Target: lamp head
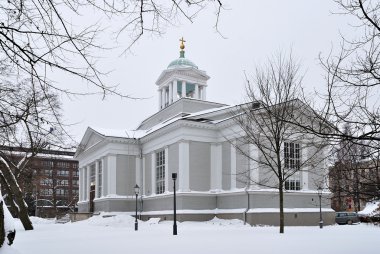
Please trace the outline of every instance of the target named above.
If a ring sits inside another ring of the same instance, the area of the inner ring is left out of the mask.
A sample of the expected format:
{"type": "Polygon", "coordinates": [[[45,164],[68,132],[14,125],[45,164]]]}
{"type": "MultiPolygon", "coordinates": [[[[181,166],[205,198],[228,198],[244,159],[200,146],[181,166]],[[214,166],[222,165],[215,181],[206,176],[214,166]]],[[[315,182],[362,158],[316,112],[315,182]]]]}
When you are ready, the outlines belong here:
{"type": "Polygon", "coordinates": [[[139,189],[140,187],[136,184],[134,188],[135,194],[138,195],[139,191],[139,189]]]}
{"type": "Polygon", "coordinates": [[[322,196],[323,189],[320,187],[318,187],[317,192],[318,190],[318,195],[321,196],[322,196]]]}

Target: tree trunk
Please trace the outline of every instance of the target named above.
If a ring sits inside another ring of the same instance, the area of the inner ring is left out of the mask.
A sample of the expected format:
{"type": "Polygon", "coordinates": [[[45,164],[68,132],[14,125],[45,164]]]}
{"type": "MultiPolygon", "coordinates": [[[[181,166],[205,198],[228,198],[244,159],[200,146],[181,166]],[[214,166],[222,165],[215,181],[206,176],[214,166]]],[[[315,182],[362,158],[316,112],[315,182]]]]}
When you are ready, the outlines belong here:
{"type": "Polygon", "coordinates": [[[2,247],[5,241],[5,231],[4,214],[3,205],[3,201],[1,201],[0,204],[0,248],[2,247]]]}
{"type": "Polygon", "coordinates": [[[10,211],[12,215],[18,215],[18,209],[14,202],[14,200],[13,195],[2,174],[0,174],[0,184],[5,190],[8,195],[7,196],[4,200],[4,202],[7,201],[6,203],[9,202],[10,208],[9,206],[9,211],[10,211]]]}
{"type": "Polygon", "coordinates": [[[280,233],[284,233],[284,205],[283,188],[283,183],[284,182],[280,181],[279,186],[279,199],[280,215],[280,233]]]}
{"type": "MultiPolygon", "coordinates": [[[[7,165],[3,165],[5,166],[1,168],[5,181],[6,181],[8,186],[14,197],[16,203],[18,207],[18,214],[19,218],[23,225],[25,230],[33,230],[33,226],[28,214],[28,208],[23,198],[23,194],[11,170],[7,165]]],[[[9,166],[12,166],[12,163],[8,163],[9,166]]]]}

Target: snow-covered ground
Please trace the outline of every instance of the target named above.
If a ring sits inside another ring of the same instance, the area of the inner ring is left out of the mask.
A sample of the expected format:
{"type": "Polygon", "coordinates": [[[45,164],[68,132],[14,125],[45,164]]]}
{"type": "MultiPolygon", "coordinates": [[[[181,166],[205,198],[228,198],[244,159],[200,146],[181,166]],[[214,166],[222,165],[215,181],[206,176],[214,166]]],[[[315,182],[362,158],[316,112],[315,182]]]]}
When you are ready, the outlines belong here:
{"type": "Polygon", "coordinates": [[[24,231],[20,223],[16,221],[17,234],[14,245],[2,247],[0,254],[74,254],[78,253],[103,254],[134,253],[196,254],[213,253],[221,254],[258,253],[279,253],[283,254],[310,253],[324,254],[331,253],[342,253],[346,254],[355,253],[379,253],[380,226],[362,224],[337,226],[327,226],[320,230],[318,226],[312,227],[285,227],[285,234],[278,234],[279,227],[250,227],[237,220],[223,220],[217,219],[207,222],[190,222],[178,223],[178,236],[172,236],[172,221],[159,222],[155,219],[145,222],[139,221],[139,230],[134,232],[134,218],[120,213],[113,217],[104,218],[100,216],[93,217],[88,220],[74,223],[56,224],[52,221],[36,218],[32,218],[35,227],[34,231],[24,231]]]}

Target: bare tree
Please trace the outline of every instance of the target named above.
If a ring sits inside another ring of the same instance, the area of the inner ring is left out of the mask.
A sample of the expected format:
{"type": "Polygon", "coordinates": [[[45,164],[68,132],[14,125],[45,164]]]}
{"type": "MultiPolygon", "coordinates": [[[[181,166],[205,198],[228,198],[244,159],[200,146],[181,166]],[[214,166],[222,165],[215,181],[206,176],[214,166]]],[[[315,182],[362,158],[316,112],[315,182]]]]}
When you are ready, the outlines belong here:
{"type": "MultiPolygon", "coordinates": [[[[379,166],[380,162],[379,157],[380,155],[378,145],[373,144],[377,141],[372,141],[370,145],[360,142],[352,142],[352,140],[343,138],[340,142],[336,150],[336,160],[333,167],[331,167],[329,172],[330,186],[333,196],[333,202],[335,210],[355,209],[355,211],[360,211],[363,203],[379,198],[380,182],[379,166]],[[355,206],[350,208],[352,200],[355,206]]],[[[350,136],[350,124],[345,124],[344,133],[348,136],[350,136]]]]}
{"type": "Polygon", "coordinates": [[[96,64],[99,52],[110,48],[101,43],[98,37],[106,32],[114,37],[115,41],[127,40],[125,50],[129,50],[134,43],[145,34],[162,35],[168,26],[178,25],[183,18],[192,23],[197,14],[210,4],[214,4],[216,9],[216,28],[222,5],[222,0],[209,1],[203,0],[176,0],[170,1],[142,0],[138,1],[126,0],[103,0],[99,1],[85,0],[49,0],[45,1],[33,0],[28,1],[22,0],[10,0],[0,2],[0,58],[4,60],[3,64],[9,65],[17,70],[20,75],[24,74],[33,79],[34,83],[42,88],[46,86],[56,89],[67,94],[83,94],[83,92],[70,90],[60,85],[49,82],[49,73],[58,72],[66,73],[85,81],[89,83],[92,88],[88,93],[117,94],[123,97],[129,97],[116,91],[114,86],[107,85],[103,79],[107,71],[102,71],[96,64]]]}
{"type": "Polygon", "coordinates": [[[28,167],[28,162],[49,144],[62,147],[65,141],[63,137],[64,129],[60,119],[60,107],[56,95],[50,92],[48,88],[42,89],[38,87],[33,87],[30,80],[25,80],[13,86],[5,81],[2,83],[6,90],[1,90],[2,99],[0,103],[1,112],[0,117],[1,128],[0,129],[0,145],[3,147],[14,147],[25,148],[25,152],[16,160],[12,160],[12,154],[3,150],[0,151],[0,163],[2,183],[6,183],[5,189],[6,189],[10,198],[15,203],[10,206],[17,207],[16,211],[26,230],[34,229],[29,219],[27,206],[24,201],[24,196],[17,180],[23,175],[28,167]]]}
{"type": "MultiPolygon", "coordinates": [[[[284,191],[291,190],[301,190],[300,172],[307,166],[320,164],[321,151],[324,146],[323,142],[306,133],[300,128],[292,124],[293,121],[307,121],[311,116],[309,107],[297,99],[302,95],[301,78],[299,74],[299,65],[295,63],[291,55],[285,57],[280,53],[277,57],[271,59],[265,67],[257,68],[252,83],[248,80],[246,92],[249,101],[233,113],[239,115],[234,119],[243,132],[243,137],[236,145],[237,150],[252,162],[248,172],[243,172],[243,176],[247,178],[249,184],[255,184],[269,188],[276,188],[279,194],[280,222],[280,233],[284,233],[284,191]],[[302,150],[308,147],[312,148],[306,157],[302,158],[302,150]],[[260,171],[260,178],[257,177],[260,171]],[[246,147],[254,146],[250,149],[246,147]]],[[[315,179],[321,186],[324,180],[321,175],[316,175],[315,179]]],[[[314,171],[318,174],[322,174],[323,172],[314,171]]]]}
{"type": "Polygon", "coordinates": [[[100,1],[84,0],[49,0],[45,1],[33,0],[11,0],[0,2],[0,137],[1,145],[26,147],[34,151],[16,164],[9,159],[6,153],[0,153],[1,176],[14,197],[19,209],[20,217],[26,229],[32,229],[32,225],[27,217],[26,206],[22,198],[22,193],[17,183],[17,175],[22,172],[30,157],[36,155],[40,149],[44,148],[50,140],[51,145],[63,144],[62,136],[68,136],[60,119],[59,111],[53,91],[66,95],[85,95],[99,93],[103,95],[112,94],[126,98],[130,97],[117,91],[115,86],[106,84],[104,78],[108,72],[100,70],[97,64],[97,55],[99,51],[109,49],[102,45],[99,36],[105,33],[107,24],[103,20],[115,22],[122,25],[109,27],[116,28],[108,33],[114,34],[116,42],[126,36],[130,38],[125,47],[124,53],[144,34],[162,35],[167,27],[178,24],[184,18],[190,22],[194,20],[197,14],[210,4],[214,4],[216,9],[216,29],[222,5],[222,0],[209,1],[177,0],[163,2],[159,1],[104,0],[100,1]],[[67,89],[54,79],[51,74],[60,72],[70,75],[88,83],[90,89],[75,90],[67,89]],[[99,17],[96,21],[88,17],[99,17]],[[55,142],[51,141],[51,136],[55,136],[55,142]],[[19,82],[25,78],[29,79],[25,82],[19,82]]]}
{"type": "Polygon", "coordinates": [[[342,42],[336,54],[333,50],[326,56],[320,55],[320,61],[326,74],[326,89],[324,93],[319,94],[323,102],[321,106],[316,111],[323,121],[330,123],[331,131],[327,132],[322,129],[317,125],[299,125],[308,131],[320,136],[329,138],[337,144],[342,138],[358,144],[363,140],[362,144],[375,147],[376,144],[370,141],[380,141],[380,106],[378,98],[380,91],[380,2],[373,0],[335,0],[341,11],[337,14],[348,15],[355,18],[353,26],[356,32],[361,32],[360,37],[352,38],[342,35],[342,42]],[[350,124],[352,130],[349,134],[344,132],[344,128],[345,124],[350,124]]]}

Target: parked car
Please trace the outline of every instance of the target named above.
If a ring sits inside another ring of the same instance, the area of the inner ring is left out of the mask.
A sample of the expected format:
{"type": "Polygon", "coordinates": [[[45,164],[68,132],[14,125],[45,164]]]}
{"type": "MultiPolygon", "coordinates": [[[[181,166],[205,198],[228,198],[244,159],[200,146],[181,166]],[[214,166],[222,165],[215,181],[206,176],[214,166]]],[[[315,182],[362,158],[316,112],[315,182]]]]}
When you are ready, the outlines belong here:
{"type": "Polygon", "coordinates": [[[380,214],[376,214],[372,215],[365,215],[365,216],[363,215],[359,216],[361,222],[369,222],[369,223],[373,222],[375,223],[380,222],[380,214]]]}
{"type": "Polygon", "coordinates": [[[336,215],[335,221],[336,223],[341,225],[342,224],[348,224],[350,225],[354,223],[358,223],[360,221],[357,213],[355,212],[337,212],[336,215]]]}

